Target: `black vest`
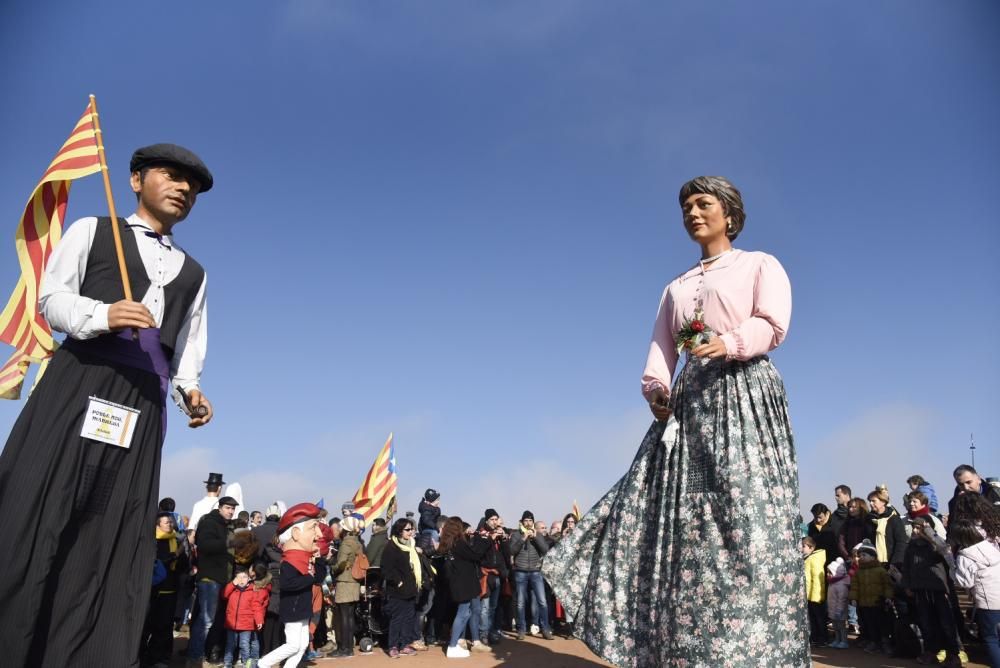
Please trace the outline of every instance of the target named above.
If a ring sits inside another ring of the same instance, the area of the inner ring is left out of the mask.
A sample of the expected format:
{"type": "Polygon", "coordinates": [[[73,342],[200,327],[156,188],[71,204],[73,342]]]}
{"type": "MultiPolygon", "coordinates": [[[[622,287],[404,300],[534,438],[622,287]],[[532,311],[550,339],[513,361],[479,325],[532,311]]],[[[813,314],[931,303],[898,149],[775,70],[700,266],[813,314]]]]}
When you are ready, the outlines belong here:
{"type": "MultiPolygon", "coordinates": [[[[80,290],[81,295],[108,304],[112,304],[125,298],[109,217],[100,217],[88,257],[85,277],[80,290]]],[[[204,269],[189,255],[185,253],[185,259],[178,276],[164,287],[164,313],[160,329],[160,340],[169,360],[173,358],[177,337],[185,316],[189,310],[204,280],[204,269]]],[[[119,227],[126,264],[134,300],[140,301],[151,285],[141,258],[133,232],[128,228],[125,219],[119,218],[119,227]]]]}

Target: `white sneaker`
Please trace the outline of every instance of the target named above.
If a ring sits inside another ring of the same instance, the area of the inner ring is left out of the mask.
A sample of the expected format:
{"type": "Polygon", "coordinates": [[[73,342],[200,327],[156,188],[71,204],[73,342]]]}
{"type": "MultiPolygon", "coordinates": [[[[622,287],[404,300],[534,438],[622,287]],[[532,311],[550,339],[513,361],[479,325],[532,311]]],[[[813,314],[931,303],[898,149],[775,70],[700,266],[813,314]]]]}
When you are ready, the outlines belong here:
{"type": "Polygon", "coordinates": [[[491,651],[489,646],[478,640],[473,642],[471,649],[471,651],[480,652],[487,652],[491,651]]]}
{"type": "Polygon", "coordinates": [[[446,652],[446,658],[468,658],[470,655],[470,651],[458,646],[453,647],[449,646],[446,652]]]}
{"type": "Polygon", "coordinates": [[[541,635],[539,626],[535,624],[531,624],[530,629],[530,635],[537,637],[541,635]]]}

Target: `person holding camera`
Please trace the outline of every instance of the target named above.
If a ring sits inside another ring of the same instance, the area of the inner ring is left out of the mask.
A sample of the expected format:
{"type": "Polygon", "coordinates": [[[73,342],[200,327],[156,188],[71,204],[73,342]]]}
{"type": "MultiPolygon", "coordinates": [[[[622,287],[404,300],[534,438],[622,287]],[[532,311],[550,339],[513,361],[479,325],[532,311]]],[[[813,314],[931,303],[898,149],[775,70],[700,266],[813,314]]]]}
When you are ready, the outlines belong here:
{"type": "Polygon", "coordinates": [[[548,619],[548,612],[543,580],[541,572],[542,560],[550,546],[547,540],[536,532],[534,526],[534,514],[529,510],[525,510],[522,516],[519,529],[510,536],[510,552],[513,558],[514,578],[517,594],[517,640],[524,640],[526,627],[525,613],[529,584],[534,598],[533,617],[537,617],[537,623],[541,626],[543,637],[551,641],[553,637],[548,619]]]}
{"type": "Polygon", "coordinates": [[[485,582],[485,590],[481,607],[480,634],[480,641],[486,644],[496,644],[501,639],[499,619],[497,611],[503,584],[509,574],[507,566],[507,535],[500,523],[500,517],[495,509],[487,508],[479,527],[479,535],[490,541],[490,547],[482,559],[480,570],[485,582]]]}

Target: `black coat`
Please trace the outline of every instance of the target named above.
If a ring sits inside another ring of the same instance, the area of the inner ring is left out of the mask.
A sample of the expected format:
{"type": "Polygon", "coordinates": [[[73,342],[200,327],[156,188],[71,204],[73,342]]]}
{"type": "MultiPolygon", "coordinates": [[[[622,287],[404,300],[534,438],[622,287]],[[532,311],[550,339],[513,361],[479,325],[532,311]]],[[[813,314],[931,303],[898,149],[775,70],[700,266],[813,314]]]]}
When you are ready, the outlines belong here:
{"type": "Polygon", "coordinates": [[[447,571],[451,599],[459,604],[480,596],[480,562],[492,545],[491,541],[478,535],[474,535],[470,544],[463,539],[457,540],[448,554],[447,571]]]}
{"type": "Polygon", "coordinates": [[[945,559],[941,554],[937,552],[927,539],[911,539],[906,549],[902,569],[903,578],[901,583],[904,588],[913,590],[948,591],[948,578],[945,559]]]}
{"type": "Polygon", "coordinates": [[[228,524],[217,508],[202,517],[198,524],[195,537],[195,542],[197,550],[198,579],[207,578],[220,584],[228,582],[230,578],[232,558],[228,550],[228,524]]]}
{"type": "Polygon", "coordinates": [[[821,529],[817,529],[814,522],[808,523],[808,536],[813,538],[816,543],[816,548],[825,550],[826,554],[825,561],[826,566],[840,556],[837,531],[833,525],[832,518],[821,529]]]}
{"type": "Polygon", "coordinates": [[[409,554],[398,547],[393,541],[389,540],[382,554],[381,567],[382,575],[385,581],[385,592],[387,597],[407,600],[416,598],[418,594],[417,582],[410,563],[409,554]]]}
{"type": "Polygon", "coordinates": [[[870,540],[876,544],[877,524],[878,520],[888,518],[885,529],[885,537],[887,556],[887,563],[899,566],[903,563],[908,540],[905,531],[905,527],[902,520],[895,511],[888,508],[882,514],[868,513],[867,518],[871,525],[871,533],[870,540]]]}
{"type": "Polygon", "coordinates": [[[280,588],[279,621],[283,624],[308,620],[312,615],[312,591],[313,585],[321,584],[327,572],[327,564],[324,558],[317,557],[314,564],[315,575],[301,574],[296,568],[286,561],[282,562],[280,568],[280,588]]]}
{"type": "Polygon", "coordinates": [[[418,531],[422,532],[428,530],[437,531],[437,522],[441,515],[441,509],[422,499],[418,505],[419,517],[418,531]]]}

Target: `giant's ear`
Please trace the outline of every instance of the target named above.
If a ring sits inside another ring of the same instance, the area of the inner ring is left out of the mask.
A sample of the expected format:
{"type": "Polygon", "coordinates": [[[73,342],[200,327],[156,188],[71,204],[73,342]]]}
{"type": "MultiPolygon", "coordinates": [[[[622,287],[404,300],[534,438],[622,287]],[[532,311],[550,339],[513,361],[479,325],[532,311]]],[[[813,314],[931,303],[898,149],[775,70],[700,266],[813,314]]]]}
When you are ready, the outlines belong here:
{"type": "Polygon", "coordinates": [[[139,193],[141,189],[141,171],[136,171],[131,174],[130,179],[130,183],[133,193],[139,193]]]}
{"type": "Polygon", "coordinates": [[[301,525],[295,525],[290,529],[291,542],[298,544],[300,544],[300,540],[302,533],[301,525]]]}

